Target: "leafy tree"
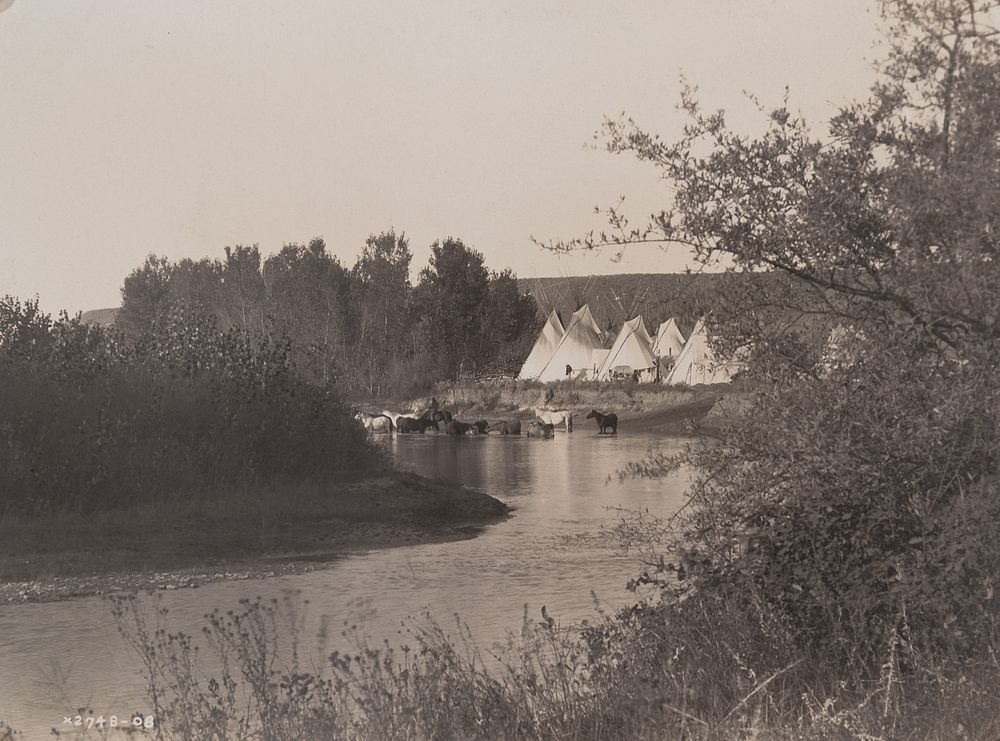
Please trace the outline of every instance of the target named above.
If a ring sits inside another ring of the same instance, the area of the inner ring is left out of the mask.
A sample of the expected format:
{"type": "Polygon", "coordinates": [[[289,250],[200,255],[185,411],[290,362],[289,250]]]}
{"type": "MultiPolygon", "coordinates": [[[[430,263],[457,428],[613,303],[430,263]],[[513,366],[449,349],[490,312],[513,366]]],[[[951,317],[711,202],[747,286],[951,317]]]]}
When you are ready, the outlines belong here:
{"type": "Polygon", "coordinates": [[[498,370],[516,371],[530,351],[541,325],[537,303],[530,294],[521,294],[516,278],[508,268],[498,273],[494,272],[490,274],[482,310],[482,322],[478,334],[478,347],[475,356],[498,370]]]}
{"type": "Polygon", "coordinates": [[[5,356],[24,355],[33,352],[33,348],[46,343],[49,339],[51,320],[49,316],[40,311],[38,299],[22,301],[5,294],[0,300],[0,350],[5,356]]]}
{"type": "Polygon", "coordinates": [[[406,236],[391,230],[370,236],[351,273],[353,304],[357,313],[356,342],[352,350],[353,365],[360,376],[362,385],[369,394],[380,394],[386,390],[386,382],[392,377],[392,369],[404,363],[403,357],[411,357],[412,351],[404,345],[411,323],[409,308],[411,291],[409,272],[412,256],[406,236]]]}
{"type": "Polygon", "coordinates": [[[955,678],[952,667],[967,665],[998,639],[996,576],[1000,571],[1000,548],[994,535],[1000,523],[1000,397],[996,372],[1000,359],[1000,55],[997,1],[884,0],[890,50],[869,98],[843,107],[820,138],[785,104],[767,113],[766,131],[754,137],[730,131],[722,112],[704,112],[690,87],[681,96],[689,120],[678,140],[667,142],[626,119],[605,122],[604,132],[610,152],[631,154],[655,167],[675,192],[672,203],[643,226],[634,228],[618,207],[610,209],[610,230],[554,247],[575,249],[657,242],[686,246],[705,264],[721,258],[738,270],[781,272],[790,283],[739,292],[713,319],[722,352],[751,347],[747,374],[755,381],[749,412],[722,426],[723,445],[703,446],[678,459],[647,461],[632,468],[638,474],[661,475],[679,463],[694,463],[700,472],[673,559],[648,576],[670,595],[686,594],[705,606],[722,593],[784,627],[772,654],[787,656],[788,647],[812,659],[815,681],[841,680],[858,693],[877,686],[887,709],[899,699],[899,681],[912,685],[935,672],[955,678]],[[837,325],[851,330],[838,356],[821,365],[803,349],[837,325]],[[677,572],[685,581],[664,578],[663,571],[677,572]]]}
{"type": "Polygon", "coordinates": [[[435,357],[444,377],[455,377],[462,368],[470,371],[485,360],[477,354],[479,336],[482,325],[483,307],[488,295],[489,277],[481,253],[466,246],[461,240],[449,237],[432,245],[428,267],[422,270],[414,298],[414,306],[421,316],[422,349],[435,357]]]}
{"type": "Polygon", "coordinates": [[[263,267],[268,293],[268,310],[280,335],[291,339],[294,362],[308,379],[321,385],[333,381],[336,367],[345,365],[350,317],[349,280],[347,272],[336,258],[327,253],[325,242],[317,237],[306,246],[291,244],[284,246],[278,254],[268,258],[263,267]]]}
{"type": "Polygon", "coordinates": [[[216,316],[221,322],[224,313],[220,304],[223,282],[223,265],[217,260],[202,259],[197,261],[187,259],[182,259],[171,267],[169,282],[169,289],[171,305],[182,305],[197,312],[216,316]]]}
{"type": "Polygon", "coordinates": [[[153,325],[167,315],[170,305],[170,294],[169,283],[171,275],[171,266],[166,258],[149,255],[142,266],[134,270],[125,278],[122,290],[122,306],[115,324],[131,339],[136,339],[147,333],[153,325]]]}
{"type": "Polygon", "coordinates": [[[225,250],[225,260],[222,267],[222,286],[221,307],[224,319],[224,325],[228,327],[239,327],[247,338],[261,338],[265,333],[265,289],[261,270],[262,266],[260,253],[258,245],[248,246],[238,245],[234,248],[227,246],[225,250]]]}

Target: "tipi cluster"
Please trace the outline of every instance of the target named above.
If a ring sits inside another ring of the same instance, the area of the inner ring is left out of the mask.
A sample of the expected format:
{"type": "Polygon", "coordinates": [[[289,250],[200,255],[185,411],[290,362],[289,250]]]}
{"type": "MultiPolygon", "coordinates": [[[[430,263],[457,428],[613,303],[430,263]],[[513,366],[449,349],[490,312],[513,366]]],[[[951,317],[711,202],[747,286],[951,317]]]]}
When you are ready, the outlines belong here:
{"type": "Polygon", "coordinates": [[[709,345],[704,320],[698,321],[690,337],[685,340],[673,318],[661,323],[654,338],[647,331],[641,315],[623,323],[609,348],[601,339],[601,331],[588,306],[584,305],[572,315],[565,327],[555,309],[550,312],[532,349],[520,371],[519,379],[550,381],[567,379],[609,381],[633,378],[641,382],[656,382],[693,385],[730,382],[737,368],[737,363],[717,361],[709,345]]]}

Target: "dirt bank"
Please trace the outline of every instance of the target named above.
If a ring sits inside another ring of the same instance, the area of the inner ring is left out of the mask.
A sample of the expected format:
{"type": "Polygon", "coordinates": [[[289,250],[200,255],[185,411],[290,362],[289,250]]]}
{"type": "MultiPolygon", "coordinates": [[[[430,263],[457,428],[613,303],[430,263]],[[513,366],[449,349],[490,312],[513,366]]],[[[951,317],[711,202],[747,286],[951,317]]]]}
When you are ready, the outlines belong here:
{"type": "Polygon", "coordinates": [[[289,486],[278,495],[266,490],[234,493],[206,502],[195,502],[47,521],[4,521],[0,526],[0,603],[56,600],[121,590],[190,587],[221,579],[245,579],[308,571],[350,553],[369,549],[467,538],[507,516],[510,508],[495,498],[449,483],[433,481],[408,473],[396,473],[359,482],[289,486]]]}

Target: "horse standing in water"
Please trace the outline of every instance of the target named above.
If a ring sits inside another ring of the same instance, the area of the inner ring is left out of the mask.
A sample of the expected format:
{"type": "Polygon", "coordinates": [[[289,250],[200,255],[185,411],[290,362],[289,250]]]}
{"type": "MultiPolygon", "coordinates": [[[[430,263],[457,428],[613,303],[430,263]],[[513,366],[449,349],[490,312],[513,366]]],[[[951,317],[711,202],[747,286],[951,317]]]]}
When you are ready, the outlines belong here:
{"type": "Polygon", "coordinates": [[[430,420],[436,423],[446,423],[452,421],[453,417],[451,412],[439,406],[437,399],[433,398],[430,407],[421,414],[420,419],[430,420]]]}
{"type": "Polygon", "coordinates": [[[471,424],[455,420],[453,420],[446,423],[446,434],[451,435],[464,435],[476,431],[476,428],[471,424]]]}
{"type": "Polygon", "coordinates": [[[397,421],[397,431],[401,433],[408,433],[412,432],[423,433],[429,428],[432,427],[438,430],[438,423],[432,420],[424,418],[399,417],[397,421]]]}
{"type": "Polygon", "coordinates": [[[431,413],[431,419],[435,422],[439,422],[447,423],[452,421],[453,417],[451,412],[446,410],[436,410],[431,413]]]}
{"type": "Polygon", "coordinates": [[[501,435],[521,435],[521,423],[519,420],[509,421],[504,420],[494,425],[490,425],[490,430],[498,430],[501,435]]]}
{"type": "Polygon", "coordinates": [[[391,418],[384,414],[372,414],[364,412],[358,412],[355,416],[369,433],[388,433],[395,429],[391,418]]]}
{"type": "Polygon", "coordinates": [[[532,421],[528,426],[527,433],[527,437],[554,438],[554,427],[552,424],[539,421],[532,421]]]}
{"type": "Polygon", "coordinates": [[[383,416],[388,418],[391,422],[394,428],[398,429],[399,423],[399,419],[407,415],[401,412],[396,412],[389,410],[385,410],[379,415],[374,416],[383,416]]]}
{"type": "Polygon", "coordinates": [[[596,420],[599,427],[599,434],[605,433],[610,426],[612,434],[617,434],[617,428],[618,420],[617,416],[613,413],[602,414],[592,409],[586,418],[596,420]]]}
{"type": "Polygon", "coordinates": [[[554,427],[564,423],[567,432],[573,432],[573,412],[566,410],[562,410],[550,411],[536,408],[532,410],[536,417],[544,423],[554,427]]]}

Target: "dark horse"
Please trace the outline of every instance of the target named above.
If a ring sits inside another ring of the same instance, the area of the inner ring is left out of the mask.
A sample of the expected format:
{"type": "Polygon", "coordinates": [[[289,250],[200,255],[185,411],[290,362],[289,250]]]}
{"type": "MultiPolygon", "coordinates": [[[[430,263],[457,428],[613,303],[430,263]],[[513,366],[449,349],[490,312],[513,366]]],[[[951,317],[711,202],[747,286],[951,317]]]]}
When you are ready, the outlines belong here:
{"type": "Polygon", "coordinates": [[[430,427],[438,428],[438,423],[428,419],[421,418],[401,417],[397,421],[397,428],[398,432],[403,433],[416,432],[423,433],[430,427]]]}
{"type": "Polygon", "coordinates": [[[446,434],[451,435],[464,435],[475,429],[473,425],[456,420],[452,420],[446,424],[446,434]]]}
{"type": "Polygon", "coordinates": [[[521,435],[521,422],[517,420],[514,421],[502,421],[495,425],[491,425],[489,429],[498,429],[501,435],[521,435]]]}
{"type": "Polygon", "coordinates": [[[617,428],[618,420],[617,416],[613,413],[604,414],[600,413],[595,410],[591,410],[591,412],[587,415],[587,419],[595,419],[599,427],[599,433],[602,434],[610,427],[613,434],[617,434],[617,428]]]}

